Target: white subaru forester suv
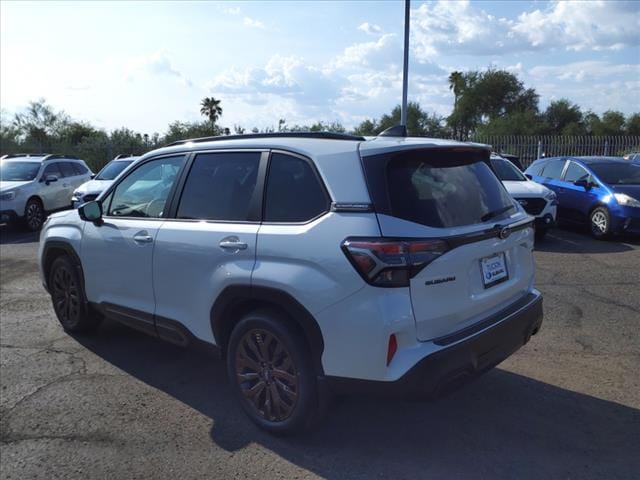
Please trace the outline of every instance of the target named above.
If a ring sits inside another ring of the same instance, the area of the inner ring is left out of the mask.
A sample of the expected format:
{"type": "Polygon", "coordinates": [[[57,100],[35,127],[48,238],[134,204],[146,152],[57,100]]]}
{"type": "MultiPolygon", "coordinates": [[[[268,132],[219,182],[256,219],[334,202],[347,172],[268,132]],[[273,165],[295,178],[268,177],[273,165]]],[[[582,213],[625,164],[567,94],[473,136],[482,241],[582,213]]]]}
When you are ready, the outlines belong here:
{"type": "Polygon", "coordinates": [[[71,208],[71,195],[75,188],[89,180],[93,175],[84,161],[74,156],[49,154],[16,154],[3,156],[0,160],[0,223],[22,221],[29,230],[36,231],[40,229],[48,212],[71,208]]]}
{"type": "Polygon", "coordinates": [[[261,427],[277,433],[296,431],[317,420],[328,395],[356,390],[432,397],[495,366],[529,340],[542,323],[542,297],[533,285],[534,275],[532,218],[512,199],[491,170],[489,148],[444,140],[381,136],[374,139],[329,133],[298,133],[226,137],[181,141],[144,155],[95,201],[84,204],[78,210],[52,215],[41,232],[39,258],[44,286],[51,295],[57,317],[67,332],[94,330],[104,316],[176,344],[208,344],[226,357],[229,381],[246,414],[261,427]]]}

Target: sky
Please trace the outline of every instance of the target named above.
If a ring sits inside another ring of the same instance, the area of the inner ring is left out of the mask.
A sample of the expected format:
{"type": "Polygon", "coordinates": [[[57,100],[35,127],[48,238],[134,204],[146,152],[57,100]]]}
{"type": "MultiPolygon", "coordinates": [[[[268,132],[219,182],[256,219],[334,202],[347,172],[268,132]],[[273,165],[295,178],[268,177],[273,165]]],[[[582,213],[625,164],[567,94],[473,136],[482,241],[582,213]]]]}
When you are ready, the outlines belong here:
{"type": "MultiPolygon", "coordinates": [[[[170,121],[200,121],[200,99],[211,95],[223,102],[222,126],[275,127],[283,117],[289,125],[339,121],[349,129],[367,118],[378,118],[401,101],[404,1],[324,1],[200,2],[142,1],[33,2],[4,0],[0,4],[0,105],[6,119],[39,97],[75,118],[109,130],[125,126],[141,133],[165,132],[170,121]]],[[[541,108],[563,97],[599,114],[610,109],[629,114],[640,110],[640,2],[592,1],[412,1],[408,100],[419,102],[425,110],[448,116],[454,103],[447,79],[450,72],[496,68],[509,70],[540,94],[541,108]]]]}

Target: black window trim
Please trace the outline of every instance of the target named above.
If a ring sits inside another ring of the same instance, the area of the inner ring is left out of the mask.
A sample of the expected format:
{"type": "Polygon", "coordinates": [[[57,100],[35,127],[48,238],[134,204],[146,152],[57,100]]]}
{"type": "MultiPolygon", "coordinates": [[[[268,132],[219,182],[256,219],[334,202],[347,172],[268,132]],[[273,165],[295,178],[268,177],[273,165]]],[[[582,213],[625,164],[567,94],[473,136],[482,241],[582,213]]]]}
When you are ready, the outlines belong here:
{"type": "MultiPolygon", "coordinates": [[[[141,217],[119,216],[111,216],[106,214],[109,210],[110,205],[106,206],[102,204],[102,200],[110,196],[117,187],[127,178],[141,167],[149,162],[165,158],[177,157],[182,156],[183,162],[177,176],[179,181],[175,181],[167,197],[170,209],[172,206],[177,186],[184,172],[185,167],[193,154],[193,152],[185,151],[179,151],[150,157],[139,162],[130,170],[116,182],[112,183],[104,192],[100,202],[104,213],[102,218],[111,219],[140,220],[149,221],[167,220],[169,209],[163,213],[163,217],[141,217]]],[[[111,196],[109,204],[114,199],[111,196]]]]}
{"type": "Polygon", "coordinates": [[[218,148],[192,151],[188,158],[183,172],[181,172],[175,191],[169,206],[166,221],[175,222],[229,224],[260,224],[262,219],[262,204],[269,151],[268,149],[254,148],[248,148],[244,149],[232,148],[226,149],[218,148]],[[182,197],[188,176],[198,155],[215,154],[221,154],[224,153],[260,153],[258,176],[256,180],[256,187],[251,201],[250,212],[251,220],[224,220],[202,219],[185,219],[177,217],[178,206],[182,197]]]}
{"type": "Polygon", "coordinates": [[[271,149],[269,152],[269,161],[264,184],[262,207],[262,225],[306,225],[311,223],[331,212],[333,200],[326,186],[313,161],[309,158],[298,153],[289,151],[282,149],[271,149]],[[284,222],[264,221],[265,216],[268,175],[270,170],[272,154],[281,154],[294,157],[304,161],[309,165],[320,186],[326,201],[324,210],[312,218],[304,221],[294,222],[284,222]]]}

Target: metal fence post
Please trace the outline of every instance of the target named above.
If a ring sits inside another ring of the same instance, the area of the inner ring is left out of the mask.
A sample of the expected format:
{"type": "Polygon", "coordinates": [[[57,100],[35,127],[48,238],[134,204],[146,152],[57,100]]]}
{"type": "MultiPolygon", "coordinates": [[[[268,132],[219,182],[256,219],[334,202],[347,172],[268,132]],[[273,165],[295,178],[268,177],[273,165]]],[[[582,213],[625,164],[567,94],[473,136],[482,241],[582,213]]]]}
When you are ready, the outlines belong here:
{"type": "Polygon", "coordinates": [[[609,141],[607,140],[605,140],[604,147],[604,156],[608,156],[609,152],[609,141]]]}
{"type": "Polygon", "coordinates": [[[537,159],[540,159],[542,156],[542,142],[540,139],[538,142],[537,157],[537,159]]]}

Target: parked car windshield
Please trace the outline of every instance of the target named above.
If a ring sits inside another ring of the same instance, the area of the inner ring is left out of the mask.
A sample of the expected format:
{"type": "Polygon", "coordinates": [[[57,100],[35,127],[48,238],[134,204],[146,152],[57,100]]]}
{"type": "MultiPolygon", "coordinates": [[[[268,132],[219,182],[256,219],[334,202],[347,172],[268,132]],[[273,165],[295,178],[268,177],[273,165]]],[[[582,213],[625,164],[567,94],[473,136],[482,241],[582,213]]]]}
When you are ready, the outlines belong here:
{"type": "Polygon", "coordinates": [[[527,181],[527,179],[518,168],[509,161],[504,159],[492,158],[491,161],[492,166],[496,174],[501,181],[527,181]]]}
{"type": "Polygon", "coordinates": [[[0,181],[29,181],[34,180],[40,168],[40,164],[36,162],[2,161],[4,162],[0,162],[0,181]]]}
{"type": "Polygon", "coordinates": [[[105,166],[95,177],[96,180],[112,180],[116,178],[125,168],[133,162],[133,160],[129,160],[125,161],[112,161],[105,166]]]}
{"type": "Polygon", "coordinates": [[[636,164],[610,163],[600,163],[598,164],[591,164],[590,167],[597,176],[604,182],[611,185],[634,184],[640,184],[640,165],[636,164]]]}

